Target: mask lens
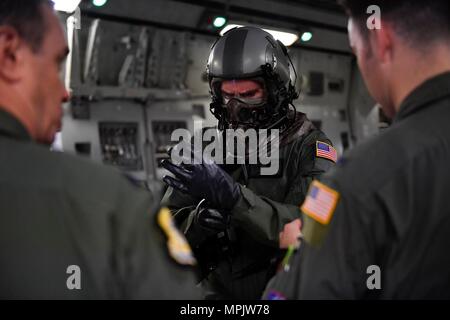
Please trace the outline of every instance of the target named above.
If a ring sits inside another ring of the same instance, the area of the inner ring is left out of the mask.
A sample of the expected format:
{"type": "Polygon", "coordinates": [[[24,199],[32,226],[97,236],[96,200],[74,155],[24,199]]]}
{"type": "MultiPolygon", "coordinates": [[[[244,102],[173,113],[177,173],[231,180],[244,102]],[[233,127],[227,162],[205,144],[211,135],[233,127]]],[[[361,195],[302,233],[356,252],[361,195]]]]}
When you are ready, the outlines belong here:
{"type": "Polygon", "coordinates": [[[222,99],[224,105],[225,104],[226,105],[227,104],[233,99],[237,100],[242,103],[251,106],[257,106],[266,102],[266,98],[264,97],[256,97],[258,98],[253,97],[249,97],[233,96],[232,97],[224,95],[222,99]]]}
{"type": "Polygon", "coordinates": [[[227,80],[225,84],[223,82],[218,85],[214,87],[216,89],[216,93],[219,93],[223,104],[225,105],[229,103],[233,99],[237,100],[241,103],[247,105],[251,107],[260,105],[266,102],[266,95],[264,85],[264,81],[259,79],[237,80],[227,80]]]}

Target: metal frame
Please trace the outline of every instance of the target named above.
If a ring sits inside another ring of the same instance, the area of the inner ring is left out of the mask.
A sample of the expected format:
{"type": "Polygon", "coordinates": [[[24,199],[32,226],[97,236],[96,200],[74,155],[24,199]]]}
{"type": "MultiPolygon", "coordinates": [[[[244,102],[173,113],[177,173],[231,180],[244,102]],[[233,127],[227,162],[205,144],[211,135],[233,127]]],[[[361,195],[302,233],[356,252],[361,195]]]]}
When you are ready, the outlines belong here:
{"type": "MultiPolygon", "coordinates": [[[[93,11],[86,10],[82,12],[82,15],[88,18],[96,19],[133,25],[146,26],[150,26],[158,28],[182,32],[189,32],[195,34],[205,35],[217,38],[219,36],[218,32],[209,31],[198,28],[194,28],[170,24],[156,22],[140,19],[125,17],[109,14],[102,13],[93,11]]],[[[330,49],[319,47],[313,46],[309,46],[293,45],[292,48],[297,48],[305,50],[313,51],[331,54],[336,54],[348,56],[354,55],[349,51],[330,49]]],[[[345,30],[346,34],[347,32],[346,28],[345,30]]]]}

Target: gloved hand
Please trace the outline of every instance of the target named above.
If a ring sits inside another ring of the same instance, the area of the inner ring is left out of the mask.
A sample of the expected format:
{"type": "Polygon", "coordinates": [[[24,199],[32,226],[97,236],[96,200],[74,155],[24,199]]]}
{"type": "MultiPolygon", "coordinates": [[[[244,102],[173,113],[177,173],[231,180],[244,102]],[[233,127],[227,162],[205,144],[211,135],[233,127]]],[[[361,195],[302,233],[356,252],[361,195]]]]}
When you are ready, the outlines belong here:
{"type": "Polygon", "coordinates": [[[224,231],[228,228],[229,222],[229,218],[230,218],[229,214],[224,214],[215,209],[207,208],[201,208],[195,213],[194,223],[198,224],[202,228],[207,230],[214,234],[224,231]]]}
{"type": "Polygon", "coordinates": [[[175,175],[175,178],[168,176],[163,177],[163,181],[170,186],[180,191],[190,195],[198,200],[205,199],[209,208],[210,207],[228,211],[232,209],[241,197],[239,186],[233,179],[214,162],[205,160],[200,164],[185,164],[175,165],[169,160],[163,160],[161,164],[166,169],[175,175]]]}
{"type": "Polygon", "coordinates": [[[195,210],[191,212],[188,221],[187,227],[184,232],[190,244],[194,249],[201,245],[206,241],[208,241],[214,236],[222,232],[227,230],[230,224],[230,216],[228,213],[205,207],[207,201],[203,200],[197,205],[195,210]]]}

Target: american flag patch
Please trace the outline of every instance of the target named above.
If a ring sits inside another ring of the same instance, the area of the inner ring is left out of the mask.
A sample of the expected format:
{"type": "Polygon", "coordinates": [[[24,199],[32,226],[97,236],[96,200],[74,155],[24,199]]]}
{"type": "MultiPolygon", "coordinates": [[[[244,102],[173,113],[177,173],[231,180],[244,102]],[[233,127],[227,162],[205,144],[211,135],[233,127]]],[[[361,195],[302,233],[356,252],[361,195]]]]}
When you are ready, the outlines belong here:
{"type": "Polygon", "coordinates": [[[328,144],[323,142],[317,141],[316,144],[316,156],[319,157],[327,159],[332,161],[335,162],[337,161],[337,153],[334,147],[328,144]]]}
{"type": "Polygon", "coordinates": [[[311,185],[307,196],[301,208],[302,211],[308,216],[326,226],[329,223],[337,205],[339,197],[339,193],[323,184],[318,181],[313,181],[311,185]]]}

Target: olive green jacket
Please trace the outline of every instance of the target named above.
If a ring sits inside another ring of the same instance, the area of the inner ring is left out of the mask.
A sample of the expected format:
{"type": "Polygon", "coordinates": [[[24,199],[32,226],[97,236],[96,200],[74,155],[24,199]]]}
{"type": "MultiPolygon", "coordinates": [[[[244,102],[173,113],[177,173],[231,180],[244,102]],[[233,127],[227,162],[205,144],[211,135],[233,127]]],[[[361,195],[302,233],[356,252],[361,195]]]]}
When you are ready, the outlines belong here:
{"type": "Polygon", "coordinates": [[[227,233],[200,243],[191,240],[190,232],[195,226],[191,223],[198,201],[169,187],[162,202],[172,210],[194,248],[203,271],[210,272],[205,282],[208,298],[260,299],[265,284],[273,273],[279,257],[279,234],[284,225],[300,217],[299,205],[303,202],[311,181],[329,169],[335,162],[317,156],[316,141],[332,144],[323,132],[314,128],[313,124],[301,113],[303,118],[301,125],[290,143],[280,147],[280,168],[277,176],[261,176],[259,166],[252,165],[225,165],[224,169],[239,183],[242,196],[231,212],[231,227],[227,233]]]}
{"type": "Polygon", "coordinates": [[[157,226],[156,216],[159,206],[159,199],[155,199],[149,192],[135,188],[116,170],[103,166],[94,164],[90,161],[61,153],[48,151],[48,147],[34,143],[23,126],[13,117],[0,109],[0,299],[189,299],[200,297],[195,288],[195,276],[188,266],[179,264],[170,256],[166,242],[167,233],[157,226]]]}

